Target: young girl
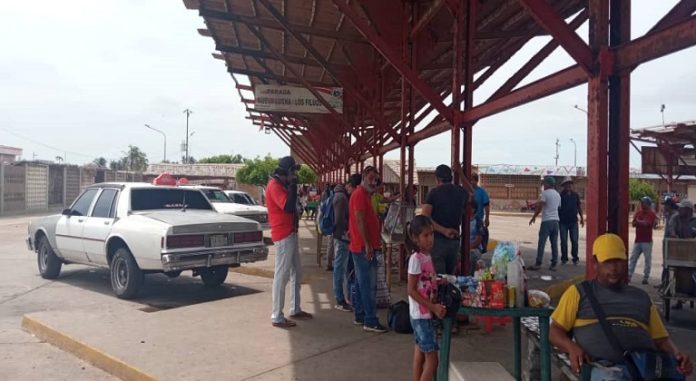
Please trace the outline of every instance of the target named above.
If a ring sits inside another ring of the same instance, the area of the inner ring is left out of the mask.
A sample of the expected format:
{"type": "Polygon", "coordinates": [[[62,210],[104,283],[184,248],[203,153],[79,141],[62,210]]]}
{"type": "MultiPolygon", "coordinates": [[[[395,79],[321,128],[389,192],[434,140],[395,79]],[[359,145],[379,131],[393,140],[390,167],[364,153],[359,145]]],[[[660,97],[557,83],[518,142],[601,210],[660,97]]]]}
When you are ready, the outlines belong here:
{"type": "Polygon", "coordinates": [[[434,298],[437,294],[437,279],[430,253],[433,245],[433,227],[430,218],[426,216],[418,215],[406,226],[407,233],[406,244],[413,253],[409,259],[408,272],[408,291],[411,323],[414,333],[415,343],[413,363],[413,381],[431,381],[437,369],[438,363],[438,349],[436,334],[432,321],[433,315],[441,318],[445,317],[446,310],[444,306],[433,302],[434,298]]]}

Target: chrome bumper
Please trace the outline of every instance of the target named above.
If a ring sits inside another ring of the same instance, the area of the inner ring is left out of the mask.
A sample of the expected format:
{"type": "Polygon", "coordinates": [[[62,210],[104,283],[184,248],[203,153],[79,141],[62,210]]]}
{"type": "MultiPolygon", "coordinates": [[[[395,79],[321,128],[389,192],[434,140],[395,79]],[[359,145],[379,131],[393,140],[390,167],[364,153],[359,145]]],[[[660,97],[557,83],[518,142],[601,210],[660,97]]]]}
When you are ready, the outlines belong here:
{"type": "Polygon", "coordinates": [[[175,253],[162,255],[162,261],[163,271],[174,271],[222,265],[230,265],[255,262],[268,259],[268,247],[255,247],[254,248],[213,250],[208,250],[189,253],[175,253]]]}
{"type": "Polygon", "coordinates": [[[25,241],[26,241],[26,244],[29,251],[35,251],[31,238],[32,237],[27,237],[25,241]]]}

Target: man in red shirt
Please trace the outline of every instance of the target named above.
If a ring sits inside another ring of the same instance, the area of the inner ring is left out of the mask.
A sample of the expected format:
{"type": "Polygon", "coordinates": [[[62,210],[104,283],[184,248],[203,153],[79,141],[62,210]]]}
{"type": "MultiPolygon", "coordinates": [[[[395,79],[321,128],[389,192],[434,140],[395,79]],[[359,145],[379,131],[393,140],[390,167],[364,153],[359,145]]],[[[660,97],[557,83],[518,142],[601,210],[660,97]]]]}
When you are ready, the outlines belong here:
{"type": "Polygon", "coordinates": [[[301,261],[298,240],[298,220],[301,212],[298,208],[297,192],[297,177],[296,172],[299,168],[292,157],[287,156],[280,159],[278,167],[274,171],[268,183],[265,193],[272,239],[276,247],[275,269],[272,293],[273,306],[272,313],[272,325],[276,327],[287,328],[295,326],[295,322],[284,317],[283,310],[285,299],[285,289],[289,279],[292,287],[290,317],[298,319],[311,319],[312,315],[301,310],[300,304],[301,268],[301,261]]]}
{"type": "Polygon", "coordinates": [[[354,264],[356,279],[356,293],[354,302],[355,324],[362,325],[365,331],[382,333],[388,330],[380,324],[376,312],[376,282],[378,261],[377,256],[381,248],[380,231],[380,222],[372,206],[371,195],[376,190],[379,174],[373,166],[367,166],[363,171],[361,184],[351,195],[349,202],[349,227],[350,243],[349,248],[354,264]]]}
{"type": "Polygon", "coordinates": [[[646,196],[641,199],[640,209],[634,215],[632,225],[635,229],[636,234],[634,246],[629,261],[629,272],[628,276],[630,281],[641,253],[644,254],[644,274],[642,284],[648,285],[651,268],[651,258],[653,242],[652,241],[652,233],[657,221],[657,217],[651,207],[653,200],[646,196]]]}

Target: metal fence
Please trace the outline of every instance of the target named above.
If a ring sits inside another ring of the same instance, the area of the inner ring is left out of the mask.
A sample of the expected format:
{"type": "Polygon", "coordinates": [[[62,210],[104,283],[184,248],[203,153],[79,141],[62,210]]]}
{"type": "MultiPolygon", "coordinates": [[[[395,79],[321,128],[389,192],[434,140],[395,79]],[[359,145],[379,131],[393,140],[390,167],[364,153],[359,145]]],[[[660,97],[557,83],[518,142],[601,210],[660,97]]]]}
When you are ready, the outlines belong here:
{"type": "Polygon", "coordinates": [[[85,188],[95,183],[108,181],[135,182],[143,180],[143,175],[139,173],[120,171],[114,171],[93,167],[80,167],[72,165],[59,165],[28,163],[22,163],[13,165],[0,165],[0,215],[7,214],[16,214],[54,210],[68,207],[85,188]]]}

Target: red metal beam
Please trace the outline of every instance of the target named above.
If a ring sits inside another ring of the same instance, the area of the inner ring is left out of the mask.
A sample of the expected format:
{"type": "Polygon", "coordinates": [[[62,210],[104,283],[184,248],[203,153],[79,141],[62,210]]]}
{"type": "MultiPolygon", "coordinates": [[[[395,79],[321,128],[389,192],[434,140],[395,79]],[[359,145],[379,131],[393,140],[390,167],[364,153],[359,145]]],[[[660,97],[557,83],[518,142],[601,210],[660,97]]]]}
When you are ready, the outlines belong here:
{"type": "MultiPolygon", "coordinates": [[[[558,40],[552,39],[524,65],[499,88],[489,99],[494,99],[504,94],[509,93],[513,89],[548,57],[559,45],[558,40]]],[[[574,30],[581,26],[587,19],[588,11],[587,10],[583,10],[569,24],[570,28],[574,30]]]]}
{"type": "Polygon", "coordinates": [[[589,47],[545,0],[519,0],[521,4],[527,11],[546,31],[550,33],[578,64],[590,75],[593,71],[593,66],[592,53],[589,47]]]}
{"type": "MultiPolygon", "coordinates": [[[[430,6],[423,14],[420,18],[415,24],[411,30],[410,34],[411,40],[415,40],[417,36],[427,25],[432,19],[442,8],[446,2],[445,0],[434,0],[430,6]]],[[[418,5],[418,3],[414,3],[414,7],[418,5]]]]}
{"type": "Polygon", "coordinates": [[[453,115],[451,111],[440,99],[437,93],[424,81],[419,77],[417,72],[411,69],[401,58],[388,44],[383,38],[378,35],[370,25],[356,13],[352,7],[343,0],[331,0],[334,4],[346,17],[353,25],[373,46],[403,77],[429,102],[433,104],[440,114],[442,114],[448,121],[453,122],[453,115]]]}
{"type": "Polygon", "coordinates": [[[617,48],[615,56],[615,65],[616,69],[620,69],[632,67],[680,50],[696,45],[696,16],[691,16],[686,20],[665,28],[656,31],[622,45],[617,48]]]}
{"type": "MultiPolygon", "coordinates": [[[[265,59],[277,60],[277,58],[271,54],[263,50],[241,48],[219,44],[216,44],[216,50],[225,53],[237,54],[247,56],[258,58],[265,59]]],[[[287,61],[294,64],[312,66],[317,67],[321,67],[316,61],[308,58],[296,57],[284,55],[287,61]]]]}
{"type": "Polygon", "coordinates": [[[691,16],[696,10],[696,0],[682,0],[674,6],[655,26],[649,30],[648,34],[657,31],[673,24],[691,16]]]}

